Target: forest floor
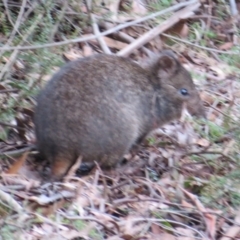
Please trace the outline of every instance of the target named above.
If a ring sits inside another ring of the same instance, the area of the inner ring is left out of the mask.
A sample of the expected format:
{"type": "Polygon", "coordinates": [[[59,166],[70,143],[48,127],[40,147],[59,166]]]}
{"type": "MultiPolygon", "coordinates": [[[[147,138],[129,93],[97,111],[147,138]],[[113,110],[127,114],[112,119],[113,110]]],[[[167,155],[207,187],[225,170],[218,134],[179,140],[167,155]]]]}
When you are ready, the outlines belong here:
{"type": "Polygon", "coordinates": [[[231,2],[206,0],[176,1],[169,0],[159,1],[142,0],[94,1],[70,1],[23,1],[0,1],[0,157],[0,239],[36,240],[45,239],[106,239],[110,240],[151,239],[179,240],[202,239],[240,239],[240,129],[239,125],[240,107],[240,17],[240,2],[231,2]],[[103,171],[98,167],[90,173],[81,177],[70,172],[63,182],[42,184],[42,173],[49,170],[49,163],[41,162],[37,159],[33,119],[36,96],[42,87],[65,62],[103,52],[128,57],[136,61],[146,61],[149,51],[157,52],[163,49],[172,49],[186,69],[190,72],[203,100],[207,115],[207,120],[193,118],[186,113],[180,120],[163,126],[147,138],[136,156],[130,156],[124,171],[117,169],[107,172],[103,171]]]}

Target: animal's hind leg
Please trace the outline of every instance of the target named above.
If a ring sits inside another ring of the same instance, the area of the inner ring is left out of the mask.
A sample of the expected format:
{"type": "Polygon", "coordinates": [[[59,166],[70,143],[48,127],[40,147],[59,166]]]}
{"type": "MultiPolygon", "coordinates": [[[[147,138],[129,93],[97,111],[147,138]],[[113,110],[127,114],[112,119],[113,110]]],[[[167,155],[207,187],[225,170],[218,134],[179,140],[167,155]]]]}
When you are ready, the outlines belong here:
{"type": "Polygon", "coordinates": [[[75,162],[78,159],[73,159],[68,156],[60,155],[62,156],[58,155],[60,156],[56,156],[53,160],[52,158],[51,165],[51,179],[54,180],[60,180],[64,177],[75,162]]]}

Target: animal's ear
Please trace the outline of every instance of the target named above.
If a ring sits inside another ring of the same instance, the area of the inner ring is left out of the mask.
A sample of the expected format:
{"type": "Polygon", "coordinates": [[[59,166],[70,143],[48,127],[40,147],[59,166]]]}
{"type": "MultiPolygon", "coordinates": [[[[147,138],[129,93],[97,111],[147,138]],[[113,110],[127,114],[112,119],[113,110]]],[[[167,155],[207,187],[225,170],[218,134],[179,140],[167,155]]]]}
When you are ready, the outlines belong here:
{"type": "Polygon", "coordinates": [[[160,56],[158,60],[158,75],[160,79],[165,78],[165,79],[170,77],[175,74],[179,67],[179,63],[175,55],[172,51],[168,50],[163,50],[165,51],[162,51],[160,56]]]}

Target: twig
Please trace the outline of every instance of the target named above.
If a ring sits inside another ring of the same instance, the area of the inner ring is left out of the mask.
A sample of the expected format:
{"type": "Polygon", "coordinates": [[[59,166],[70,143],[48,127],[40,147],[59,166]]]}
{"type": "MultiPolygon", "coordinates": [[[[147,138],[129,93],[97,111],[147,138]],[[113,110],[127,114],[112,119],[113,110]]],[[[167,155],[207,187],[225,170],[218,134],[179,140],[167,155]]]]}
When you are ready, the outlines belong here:
{"type": "Polygon", "coordinates": [[[230,7],[232,16],[237,16],[238,15],[238,11],[237,6],[235,0],[229,0],[230,7]]]}
{"type": "MultiPolygon", "coordinates": [[[[47,69],[42,69],[37,79],[31,82],[31,83],[28,87],[28,91],[31,91],[39,82],[42,78],[45,73],[45,70],[47,69]]],[[[15,105],[15,104],[19,106],[19,103],[23,101],[21,100],[24,99],[26,95],[26,91],[22,91],[21,93],[20,91],[20,95],[19,93],[16,99],[15,99],[13,104],[15,105]]],[[[19,110],[19,109],[20,108],[16,109],[19,110]]]]}
{"type": "Polygon", "coordinates": [[[11,195],[8,194],[1,190],[0,191],[0,199],[7,203],[8,203],[9,206],[15,211],[19,213],[22,213],[23,212],[23,208],[13,199],[11,195]]]}
{"type": "Polygon", "coordinates": [[[12,93],[10,92],[15,93],[19,91],[19,89],[18,89],[7,89],[3,90],[0,90],[0,94],[7,93],[12,93]]]}
{"type": "Polygon", "coordinates": [[[221,114],[226,117],[230,119],[235,123],[238,124],[238,122],[230,116],[220,110],[207,102],[205,102],[208,106],[221,114]]]}
{"type": "MultiPolygon", "coordinates": [[[[213,2],[211,1],[209,1],[208,7],[207,12],[208,10],[208,14],[206,15],[211,16],[214,14],[212,14],[213,2]]],[[[211,23],[211,18],[209,17],[207,18],[206,31],[209,31],[211,23]]]]}
{"type": "MultiPolygon", "coordinates": [[[[18,54],[19,50],[17,49],[15,49],[12,54],[8,62],[3,68],[0,73],[0,79],[2,79],[5,73],[8,72],[12,65],[13,65],[14,61],[18,54]]],[[[43,16],[42,14],[39,14],[36,19],[35,21],[29,29],[29,30],[25,35],[20,43],[20,45],[24,43],[33,31],[38,23],[39,23],[43,16]]],[[[0,49],[1,51],[1,47],[0,49]]]]}
{"type": "MultiPolygon", "coordinates": [[[[65,45],[71,43],[77,43],[87,41],[94,39],[95,39],[100,36],[105,36],[113,33],[120,30],[134,25],[148,20],[159,16],[163,15],[172,11],[175,11],[181,8],[189,5],[195,3],[200,2],[197,0],[191,0],[189,1],[180,3],[173,6],[164,10],[154,13],[139,19],[119,25],[113,28],[99,34],[98,36],[92,35],[86,37],[66,40],[64,41],[54,43],[50,43],[38,45],[28,46],[18,46],[12,47],[8,46],[0,47],[0,50],[27,50],[43,48],[49,47],[60,46],[65,45]]],[[[235,53],[229,52],[227,53],[231,54],[235,53]]]]}
{"type": "Polygon", "coordinates": [[[6,14],[8,18],[8,20],[11,24],[14,28],[14,22],[13,24],[12,18],[9,11],[8,4],[6,0],[3,0],[3,4],[5,8],[6,14]]]}
{"type": "MultiPolygon", "coordinates": [[[[210,53],[213,57],[213,58],[219,62],[219,63],[223,62],[219,57],[214,51],[211,51],[210,53]]],[[[212,42],[213,41],[210,41],[209,44],[212,48],[214,45],[212,42]]]]}
{"type": "MultiPolygon", "coordinates": [[[[9,45],[13,42],[12,41],[14,38],[16,34],[16,31],[21,37],[21,33],[18,30],[19,27],[21,22],[22,16],[23,15],[27,0],[23,0],[18,16],[16,21],[14,25],[13,26],[14,29],[13,30],[11,33],[11,34],[6,44],[9,45]]],[[[4,7],[8,7],[7,6],[7,2],[5,2],[7,0],[4,0],[4,2],[6,6],[4,7]]],[[[3,52],[2,50],[0,53],[0,57],[2,56],[3,52]]]]}
{"type": "MultiPolygon", "coordinates": [[[[216,91],[210,90],[211,89],[206,89],[205,91],[218,96],[222,98],[223,99],[224,99],[229,102],[232,102],[233,100],[228,97],[227,97],[223,94],[216,91]]],[[[234,101],[233,103],[235,105],[239,107],[240,107],[240,104],[239,104],[234,101]]]]}
{"type": "Polygon", "coordinates": [[[10,124],[0,121],[0,125],[3,126],[9,127],[21,130],[25,130],[25,128],[21,127],[11,124],[10,124]]]}
{"type": "Polygon", "coordinates": [[[60,24],[60,23],[64,17],[66,10],[68,6],[68,1],[64,1],[62,9],[62,11],[61,11],[56,24],[55,25],[49,38],[49,41],[52,42],[54,38],[54,36],[57,31],[60,24]]]}
{"type": "Polygon", "coordinates": [[[215,154],[220,155],[225,158],[229,159],[232,163],[236,163],[236,160],[229,156],[228,156],[222,152],[218,151],[194,151],[196,152],[192,151],[194,152],[189,152],[185,154],[182,155],[181,158],[187,156],[194,155],[198,155],[211,154],[215,154]]]}
{"type": "Polygon", "coordinates": [[[43,216],[35,212],[36,213],[32,212],[32,214],[41,220],[41,221],[56,227],[59,229],[65,228],[65,226],[63,226],[57,222],[55,222],[49,218],[43,216]]]}
{"type": "Polygon", "coordinates": [[[163,193],[157,189],[160,193],[162,195],[157,194],[155,190],[151,185],[153,185],[155,184],[149,181],[150,180],[146,181],[145,179],[142,179],[138,177],[134,177],[134,179],[133,177],[134,181],[139,182],[147,186],[149,190],[150,194],[150,197],[154,197],[155,196],[157,198],[163,198],[163,193]]]}
{"type": "Polygon", "coordinates": [[[108,196],[109,190],[107,186],[106,175],[104,175],[101,168],[98,163],[99,162],[94,161],[95,164],[99,173],[98,174],[102,176],[102,179],[104,188],[103,192],[103,196],[105,200],[108,199],[109,199],[109,194],[108,196]]]}
{"type": "Polygon", "coordinates": [[[202,19],[209,18],[214,20],[218,20],[220,24],[220,22],[221,22],[219,17],[214,16],[202,15],[195,15],[197,16],[192,16],[188,18],[191,19],[202,19]]]}
{"type": "Polygon", "coordinates": [[[11,42],[15,36],[16,32],[17,32],[20,34],[18,35],[22,35],[18,32],[19,25],[20,27],[22,17],[26,6],[27,0],[23,0],[22,3],[19,14],[18,15],[17,19],[15,23],[13,32],[11,34],[9,41],[11,42]]]}
{"type": "Polygon", "coordinates": [[[230,52],[219,50],[212,48],[201,46],[197,44],[189,42],[189,41],[167,34],[163,33],[161,35],[165,36],[177,41],[180,41],[189,45],[195,46],[195,47],[209,51],[213,51],[217,53],[227,54],[234,55],[239,55],[239,53],[235,52],[230,52]]]}
{"type": "MultiPolygon", "coordinates": [[[[97,219],[93,217],[86,217],[72,216],[68,216],[65,214],[61,212],[60,215],[61,215],[66,218],[70,220],[81,220],[90,221],[94,221],[104,227],[104,229],[105,229],[113,234],[115,234],[112,229],[111,229],[103,224],[102,222],[97,219]]],[[[120,229],[118,225],[115,221],[111,220],[113,221],[110,221],[115,227],[116,228],[119,233],[120,231],[120,229]]]]}
{"type": "Polygon", "coordinates": [[[75,175],[75,173],[80,166],[82,162],[82,156],[79,156],[76,161],[71,167],[67,173],[66,177],[64,177],[64,180],[63,180],[65,184],[68,180],[69,177],[70,179],[70,177],[75,175]]]}
{"type": "Polygon", "coordinates": [[[25,13],[22,19],[23,22],[25,22],[25,21],[31,13],[41,2],[42,1],[36,0],[34,1],[36,2],[30,1],[27,3],[32,4],[32,6],[28,8],[28,9],[25,13]]]}
{"type": "Polygon", "coordinates": [[[112,54],[112,53],[104,40],[102,36],[99,36],[100,32],[98,26],[96,22],[96,20],[93,14],[90,14],[90,15],[92,22],[93,31],[96,36],[97,36],[97,41],[98,39],[99,44],[101,47],[104,53],[108,54],[112,54]]]}
{"type": "Polygon", "coordinates": [[[38,204],[43,205],[43,206],[48,204],[53,203],[62,199],[74,198],[77,195],[74,192],[65,190],[63,190],[58,192],[53,195],[47,196],[43,195],[37,196],[29,196],[31,197],[26,196],[25,199],[37,202],[38,204]]]}
{"type": "MultiPolygon", "coordinates": [[[[148,221],[156,223],[157,222],[162,223],[160,222],[166,223],[166,222],[175,224],[181,226],[183,226],[185,228],[190,229],[194,232],[198,234],[198,235],[202,237],[203,238],[196,237],[193,239],[206,239],[206,236],[205,236],[200,232],[195,229],[180,222],[175,221],[170,219],[166,219],[150,218],[136,218],[134,219],[133,217],[132,222],[144,222],[148,221]]],[[[172,228],[168,227],[167,226],[166,224],[162,224],[161,227],[165,229],[170,230],[181,235],[182,237],[183,235],[184,234],[180,233],[172,228]]]]}
{"type": "Polygon", "coordinates": [[[90,12],[92,12],[91,9],[92,9],[91,2],[90,0],[86,0],[86,4],[89,15],[92,22],[92,24],[94,35],[98,36],[97,37],[98,42],[104,53],[108,54],[112,54],[112,53],[108,47],[102,36],[99,36],[100,33],[98,25],[97,25],[95,16],[90,12]]]}
{"type": "MultiPolygon", "coordinates": [[[[8,6],[13,7],[20,8],[21,6],[21,4],[17,4],[16,2],[16,4],[12,3],[8,3],[8,6]]],[[[0,6],[4,6],[4,3],[0,2],[0,6]]],[[[28,8],[28,6],[25,7],[28,8]]],[[[3,1],[4,1],[5,0],[3,0],[3,1]]]]}
{"type": "MultiPolygon", "coordinates": [[[[200,40],[202,40],[204,32],[206,32],[206,25],[205,20],[204,22],[201,18],[199,21],[201,22],[201,29],[200,34],[199,34],[197,39],[196,40],[195,44],[199,43],[200,40]]],[[[195,27],[194,30],[196,31],[195,27]]]]}
{"type": "Polygon", "coordinates": [[[207,215],[205,212],[206,208],[204,207],[202,203],[198,198],[197,196],[191,193],[184,189],[180,186],[179,187],[179,188],[194,204],[199,211],[202,216],[203,219],[205,223],[207,235],[208,235],[209,239],[213,240],[215,239],[216,231],[215,225],[216,223],[216,216],[212,216],[214,215],[208,213],[207,215]],[[210,223],[211,220],[211,225],[210,223]]]}
{"type": "Polygon", "coordinates": [[[0,152],[0,157],[7,156],[16,156],[21,154],[27,151],[30,151],[34,149],[35,147],[34,145],[30,145],[30,146],[20,149],[11,151],[4,152],[0,152]]]}
{"type": "Polygon", "coordinates": [[[214,81],[215,82],[225,80],[225,76],[221,77],[213,76],[215,75],[205,72],[201,72],[200,70],[196,69],[194,69],[194,72],[203,77],[205,77],[214,81]]]}
{"type": "Polygon", "coordinates": [[[118,20],[118,16],[120,1],[122,0],[113,0],[115,1],[110,1],[108,7],[111,12],[111,18],[113,21],[117,21],[118,20]]]}
{"type": "MultiPolygon", "coordinates": [[[[135,41],[135,39],[127,34],[123,32],[117,31],[119,32],[114,33],[114,36],[117,36],[122,39],[129,43],[131,43],[135,41]]],[[[113,24],[105,22],[101,22],[100,25],[100,26],[105,28],[106,29],[111,29],[113,25],[113,24]]],[[[149,56],[150,56],[152,52],[148,49],[146,47],[142,46],[142,50],[149,56]]]]}
{"type": "Polygon", "coordinates": [[[180,19],[187,18],[193,15],[194,14],[193,11],[197,9],[200,5],[200,3],[196,3],[193,5],[188,6],[182,10],[181,10],[176,13],[171,17],[162,23],[158,26],[152,29],[144,34],[135,41],[127,46],[127,47],[118,52],[117,56],[127,56],[132,53],[135,49],[137,49],[147,43],[154,38],[168,29],[178,22],[179,22],[180,19]]]}

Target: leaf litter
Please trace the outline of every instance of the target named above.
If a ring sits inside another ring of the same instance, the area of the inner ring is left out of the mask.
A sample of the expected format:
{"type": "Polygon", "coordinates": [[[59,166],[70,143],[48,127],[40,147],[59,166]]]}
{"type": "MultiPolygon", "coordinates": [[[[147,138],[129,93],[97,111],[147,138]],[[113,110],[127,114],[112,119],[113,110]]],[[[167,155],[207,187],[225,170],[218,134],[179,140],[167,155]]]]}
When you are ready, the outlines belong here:
{"type": "MultiPolygon", "coordinates": [[[[230,15],[227,4],[219,4],[215,2],[202,1],[201,5],[193,2],[194,8],[185,19],[178,19],[175,24],[170,22],[165,32],[160,32],[154,39],[146,34],[154,27],[168,20],[171,16],[159,17],[127,27],[102,38],[107,48],[113,53],[124,50],[138,38],[140,44],[124,53],[136,61],[145,61],[148,50],[158,51],[164,48],[172,48],[178,55],[182,63],[191,73],[206,107],[208,121],[196,120],[184,111],[182,118],[159,129],[149,136],[135,156],[129,154],[125,165],[113,170],[104,172],[97,166],[94,171],[85,176],[75,176],[74,172],[80,164],[81,158],[61,183],[43,183],[41,173],[48,174],[50,165],[37,159],[32,119],[34,114],[35,92],[27,92],[43,85],[60,66],[53,65],[51,73],[29,72],[31,60],[22,60],[19,52],[0,84],[0,100],[2,108],[0,136],[1,172],[0,187],[1,239],[10,239],[167,239],[240,239],[238,202],[239,194],[239,177],[230,178],[231,174],[239,174],[239,133],[238,128],[240,92],[239,75],[239,58],[235,55],[228,55],[227,51],[233,51],[240,38],[234,30],[240,19],[230,15]],[[149,37],[145,44],[141,44],[141,38],[144,34],[149,37]],[[205,51],[210,47],[213,51],[205,51]],[[218,183],[213,180],[220,179],[218,183]]],[[[105,6],[101,6],[100,1],[96,1],[95,16],[100,20],[98,24],[103,29],[108,30],[116,25],[140,19],[152,11],[158,11],[179,3],[169,1],[169,6],[163,6],[157,1],[124,1],[106,1],[105,6]]],[[[73,15],[79,11],[86,16],[88,12],[84,4],[73,1],[69,3],[63,19],[58,21],[58,29],[54,37],[55,42],[65,40],[73,29],[78,29],[79,19],[73,15]],[[69,30],[67,23],[72,26],[69,30]]],[[[89,41],[69,44],[61,53],[64,60],[69,61],[104,51],[98,38],[89,41]]],[[[35,16],[35,8],[42,11],[40,4],[32,5],[27,1],[15,4],[19,7],[26,8],[35,16]]],[[[90,23],[82,27],[81,38],[94,34],[90,23]]],[[[9,4],[0,7],[6,11],[3,16],[6,21],[12,20],[7,12],[13,12],[13,6],[9,4]]],[[[13,59],[7,54],[1,59],[0,67],[4,69],[13,59]]],[[[32,17],[25,12],[19,26],[19,31],[23,33],[25,22],[32,17]]],[[[55,6],[50,6],[50,15],[54,16],[54,11],[61,11],[62,3],[57,1],[55,6]]],[[[0,38],[7,43],[6,31],[0,38]]],[[[178,15],[179,8],[172,13],[178,15]]]]}

